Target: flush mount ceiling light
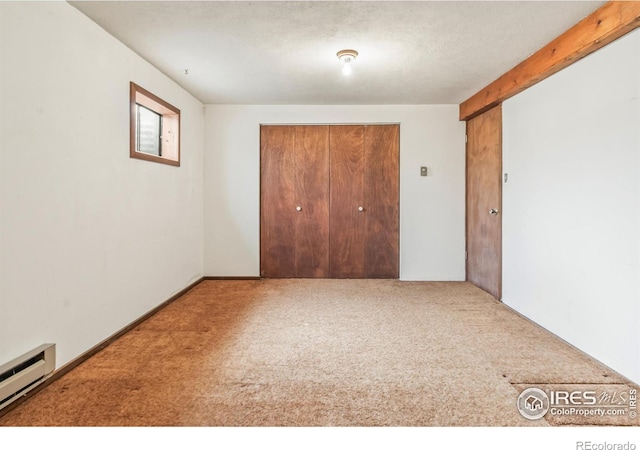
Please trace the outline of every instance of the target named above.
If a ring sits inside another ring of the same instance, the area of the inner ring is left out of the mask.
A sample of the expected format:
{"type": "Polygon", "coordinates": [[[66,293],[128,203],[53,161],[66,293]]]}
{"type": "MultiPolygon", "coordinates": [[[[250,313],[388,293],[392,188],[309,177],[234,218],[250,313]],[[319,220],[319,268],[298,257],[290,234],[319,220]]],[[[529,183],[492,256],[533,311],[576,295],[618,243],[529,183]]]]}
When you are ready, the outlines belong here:
{"type": "Polygon", "coordinates": [[[351,74],[352,70],[351,66],[351,62],[358,56],[358,52],[354,50],[348,49],[338,51],[337,56],[343,63],[342,73],[347,76],[351,74]]]}

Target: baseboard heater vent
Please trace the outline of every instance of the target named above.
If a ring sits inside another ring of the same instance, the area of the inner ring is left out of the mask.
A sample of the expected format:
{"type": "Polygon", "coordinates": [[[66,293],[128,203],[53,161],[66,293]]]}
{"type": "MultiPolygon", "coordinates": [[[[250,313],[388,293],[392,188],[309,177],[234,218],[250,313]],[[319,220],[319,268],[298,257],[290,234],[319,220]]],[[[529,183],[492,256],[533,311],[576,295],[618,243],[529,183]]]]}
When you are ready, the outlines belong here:
{"type": "Polygon", "coordinates": [[[0,410],[22,396],[42,382],[55,368],[55,344],[44,344],[7,363],[0,366],[0,410]]]}

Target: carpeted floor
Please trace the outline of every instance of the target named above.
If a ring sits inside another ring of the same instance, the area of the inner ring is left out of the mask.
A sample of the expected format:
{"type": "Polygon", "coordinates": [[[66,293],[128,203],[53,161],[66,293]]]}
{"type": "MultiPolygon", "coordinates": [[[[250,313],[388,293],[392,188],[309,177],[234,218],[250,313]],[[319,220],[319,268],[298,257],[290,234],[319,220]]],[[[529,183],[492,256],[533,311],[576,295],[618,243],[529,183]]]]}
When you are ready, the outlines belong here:
{"type": "Polygon", "coordinates": [[[639,425],[627,417],[546,416],[536,421],[524,419],[516,409],[517,396],[527,387],[557,387],[591,386],[618,391],[628,389],[627,380],[518,315],[469,283],[432,283],[383,280],[302,280],[206,281],[66,375],[0,418],[0,426],[485,426],[612,425],[639,425]]]}

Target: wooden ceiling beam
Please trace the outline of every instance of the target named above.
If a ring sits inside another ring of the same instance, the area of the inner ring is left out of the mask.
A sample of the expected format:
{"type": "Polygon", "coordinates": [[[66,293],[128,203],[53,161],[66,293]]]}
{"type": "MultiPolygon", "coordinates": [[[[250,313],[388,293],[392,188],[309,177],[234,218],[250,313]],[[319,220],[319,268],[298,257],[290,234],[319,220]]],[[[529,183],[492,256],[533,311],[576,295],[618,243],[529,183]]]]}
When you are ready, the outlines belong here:
{"type": "Polygon", "coordinates": [[[640,26],[640,1],[610,1],[588,16],[528,58],[468,99],[460,104],[459,116],[461,121],[468,120],[482,113],[595,51],[640,26]]]}

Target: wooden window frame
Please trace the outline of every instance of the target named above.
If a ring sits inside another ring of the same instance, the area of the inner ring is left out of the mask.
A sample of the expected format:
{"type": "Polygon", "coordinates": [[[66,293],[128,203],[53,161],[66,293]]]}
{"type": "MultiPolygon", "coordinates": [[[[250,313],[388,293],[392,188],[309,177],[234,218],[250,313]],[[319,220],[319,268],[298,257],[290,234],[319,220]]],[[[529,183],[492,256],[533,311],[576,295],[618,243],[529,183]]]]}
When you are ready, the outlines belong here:
{"type": "Polygon", "coordinates": [[[145,160],[175,166],[180,166],[180,110],[152,93],[133,82],[130,82],[130,158],[145,160]],[[154,155],[142,152],[136,150],[137,138],[137,118],[136,105],[141,105],[161,115],[162,119],[161,156],[154,155]]]}

